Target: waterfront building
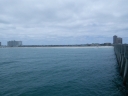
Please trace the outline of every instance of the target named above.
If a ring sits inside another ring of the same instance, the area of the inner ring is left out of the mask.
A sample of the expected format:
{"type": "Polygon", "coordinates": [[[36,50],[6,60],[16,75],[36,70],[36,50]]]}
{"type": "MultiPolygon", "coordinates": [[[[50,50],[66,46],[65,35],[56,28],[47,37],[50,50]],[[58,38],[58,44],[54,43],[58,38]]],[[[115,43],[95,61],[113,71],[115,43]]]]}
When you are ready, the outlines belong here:
{"type": "Polygon", "coordinates": [[[8,41],[7,44],[8,47],[15,47],[22,46],[22,41],[17,41],[13,40],[15,41],[8,41]]]}
{"type": "Polygon", "coordinates": [[[113,44],[117,44],[117,36],[115,34],[113,37],[113,44]]]}
{"type": "Polygon", "coordinates": [[[122,38],[118,37],[120,38],[117,38],[117,40],[118,44],[122,44],[122,38]]]}
{"type": "Polygon", "coordinates": [[[122,44],[122,38],[121,37],[117,37],[115,34],[113,37],[113,44],[122,44]]]}

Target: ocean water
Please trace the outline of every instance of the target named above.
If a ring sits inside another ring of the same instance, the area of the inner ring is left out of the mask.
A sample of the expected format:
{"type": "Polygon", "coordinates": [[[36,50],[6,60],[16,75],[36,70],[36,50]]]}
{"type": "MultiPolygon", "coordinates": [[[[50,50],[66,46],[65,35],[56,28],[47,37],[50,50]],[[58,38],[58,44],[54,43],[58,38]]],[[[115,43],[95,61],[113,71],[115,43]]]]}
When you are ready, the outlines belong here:
{"type": "Polygon", "coordinates": [[[0,96],[128,96],[128,92],[126,88],[124,87],[122,83],[122,79],[119,73],[118,66],[114,52],[114,51],[113,47],[91,47],[89,48],[85,47],[79,48],[81,47],[70,47],[52,48],[48,47],[50,48],[0,48],[0,96]]]}

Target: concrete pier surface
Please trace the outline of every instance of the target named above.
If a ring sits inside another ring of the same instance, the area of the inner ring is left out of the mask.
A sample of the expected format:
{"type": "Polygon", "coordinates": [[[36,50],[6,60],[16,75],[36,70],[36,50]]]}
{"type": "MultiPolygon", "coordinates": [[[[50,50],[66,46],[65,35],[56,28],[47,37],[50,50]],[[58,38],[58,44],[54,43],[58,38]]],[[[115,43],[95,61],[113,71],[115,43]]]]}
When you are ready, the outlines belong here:
{"type": "Polygon", "coordinates": [[[119,67],[120,73],[123,78],[123,83],[124,85],[128,85],[128,44],[116,44],[118,45],[114,45],[114,49],[117,60],[119,67]]]}

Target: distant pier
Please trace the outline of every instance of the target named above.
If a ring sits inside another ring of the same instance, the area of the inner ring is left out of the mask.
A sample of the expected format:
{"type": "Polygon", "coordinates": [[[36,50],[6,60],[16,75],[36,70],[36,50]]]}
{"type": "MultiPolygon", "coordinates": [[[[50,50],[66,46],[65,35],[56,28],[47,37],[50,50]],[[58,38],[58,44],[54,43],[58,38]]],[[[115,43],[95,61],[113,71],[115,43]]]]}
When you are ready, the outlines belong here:
{"type": "Polygon", "coordinates": [[[119,66],[119,70],[121,75],[123,78],[123,84],[126,85],[127,85],[128,81],[128,44],[116,44],[118,45],[114,45],[114,49],[117,60],[119,66]]]}

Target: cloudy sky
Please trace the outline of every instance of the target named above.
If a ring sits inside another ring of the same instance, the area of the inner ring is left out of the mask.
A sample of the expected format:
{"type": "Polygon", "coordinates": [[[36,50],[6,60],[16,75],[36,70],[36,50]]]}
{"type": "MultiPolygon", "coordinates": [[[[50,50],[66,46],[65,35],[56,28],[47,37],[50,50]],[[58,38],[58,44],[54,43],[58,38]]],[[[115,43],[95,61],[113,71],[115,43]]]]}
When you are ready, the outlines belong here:
{"type": "Polygon", "coordinates": [[[2,44],[6,44],[7,41],[14,40],[19,40],[23,41],[23,44],[76,44],[97,43],[111,42],[112,44],[112,39],[113,35],[116,35],[123,38],[123,43],[128,43],[128,0],[0,0],[0,40],[2,44]]]}

